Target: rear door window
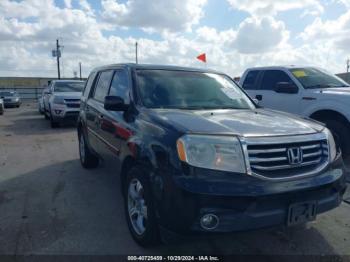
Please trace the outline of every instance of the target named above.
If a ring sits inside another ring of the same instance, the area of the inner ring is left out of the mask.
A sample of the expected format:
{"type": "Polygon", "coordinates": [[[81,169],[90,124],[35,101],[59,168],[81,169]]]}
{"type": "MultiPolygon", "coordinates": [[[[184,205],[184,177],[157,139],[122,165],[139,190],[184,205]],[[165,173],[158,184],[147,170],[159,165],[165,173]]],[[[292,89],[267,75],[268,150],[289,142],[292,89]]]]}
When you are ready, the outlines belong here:
{"type": "Polygon", "coordinates": [[[257,82],[260,71],[259,70],[249,71],[245,79],[242,87],[246,90],[253,90],[258,89],[257,82]]]}
{"type": "Polygon", "coordinates": [[[105,97],[108,93],[109,88],[111,81],[113,73],[113,70],[107,70],[109,71],[104,71],[100,73],[99,77],[94,93],[93,98],[98,101],[103,102],[104,102],[105,97]]]}
{"type": "Polygon", "coordinates": [[[293,83],[290,77],[284,72],[280,70],[267,70],[269,71],[265,71],[263,77],[261,84],[261,89],[264,90],[275,90],[277,83],[282,82],[286,82],[293,83]]]}

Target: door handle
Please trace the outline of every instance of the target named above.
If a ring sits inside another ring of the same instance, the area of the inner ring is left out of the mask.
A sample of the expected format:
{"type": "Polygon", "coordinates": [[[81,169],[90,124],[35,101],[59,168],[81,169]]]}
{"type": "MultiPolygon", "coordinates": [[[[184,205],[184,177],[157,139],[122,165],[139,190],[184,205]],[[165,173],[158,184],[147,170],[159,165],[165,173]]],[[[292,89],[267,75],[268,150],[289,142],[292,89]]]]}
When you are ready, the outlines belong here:
{"type": "Polygon", "coordinates": [[[257,95],[255,96],[257,100],[262,101],[263,97],[262,95],[257,95]]]}
{"type": "Polygon", "coordinates": [[[99,119],[103,119],[105,117],[103,115],[99,115],[98,117],[99,119]]]}

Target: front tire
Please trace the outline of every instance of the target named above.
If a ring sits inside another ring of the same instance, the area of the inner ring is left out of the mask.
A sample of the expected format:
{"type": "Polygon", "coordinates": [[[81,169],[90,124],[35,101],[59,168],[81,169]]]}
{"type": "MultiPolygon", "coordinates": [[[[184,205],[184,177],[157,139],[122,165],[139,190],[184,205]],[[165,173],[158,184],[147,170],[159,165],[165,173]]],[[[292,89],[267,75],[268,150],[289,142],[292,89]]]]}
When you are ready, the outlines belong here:
{"type": "Polygon", "coordinates": [[[338,120],[326,120],[325,123],[327,127],[328,128],[329,128],[333,135],[336,143],[338,147],[340,147],[342,151],[343,159],[348,161],[349,163],[350,153],[350,139],[349,141],[350,128],[347,124],[342,122],[338,120]]]}
{"type": "Polygon", "coordinates": [[[79,151],[80,161],[83,167],[87,169],[97,168],[99,161],[98,157],[97,157],[92,153],[87,145],[85,137],[82,131],[80,132],[79,133],[79,151]]]}
{"type": "Polygon", "coordinates": [[[146,247],[153,246],[159,243],[159,235],[158,224],[155,215],[153,200],[150,184],[147,175],[143,172],[141,167],[133,167],[128,173],[126,182],[124,186],[125,197],[124,198],[126,217],[129,230],[134,240],[140,245],[146,247]]]}
{"type": "Polygon", "coordinates": [[[51,128],[58,128],[60,126],[59,122],[54,121],[52,117],[52,116],[51,114],[50,121],[51,128]]]}

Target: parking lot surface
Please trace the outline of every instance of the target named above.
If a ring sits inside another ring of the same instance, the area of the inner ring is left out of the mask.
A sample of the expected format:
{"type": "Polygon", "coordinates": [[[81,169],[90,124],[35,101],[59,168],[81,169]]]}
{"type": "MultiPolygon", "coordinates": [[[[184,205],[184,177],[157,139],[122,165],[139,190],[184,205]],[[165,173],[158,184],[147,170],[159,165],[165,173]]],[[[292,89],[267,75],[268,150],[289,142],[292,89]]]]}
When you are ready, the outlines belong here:
{"type": "MultiPolygon", "coordinates": [[[[127,229],[119,183],[118,174],[102,165],[94,170],[83,170],[79,161],[76,131],[73,125],[52,130],[49,123],[38,112],[35,104],[24,103],[20,109],[7,109],[4,115],[0,117],[0,254],[43,254],[110,255],[126,254],[130,255],[165,254],[179,255],[190,254],[202,255],[207,254],[223,255],[234,254],[294,255],[299,254],[310,255],[350,255],[350,205],[345,203],[331,212],[318,216],[317,220],[304,227],[266,229],[258,231],[245,232],[213,237],[196,237],[172,244],[146,249],[139,247],[132,239],[127,229]]],[[[343,257],[345,261],[350,257],[343,257]]]]}

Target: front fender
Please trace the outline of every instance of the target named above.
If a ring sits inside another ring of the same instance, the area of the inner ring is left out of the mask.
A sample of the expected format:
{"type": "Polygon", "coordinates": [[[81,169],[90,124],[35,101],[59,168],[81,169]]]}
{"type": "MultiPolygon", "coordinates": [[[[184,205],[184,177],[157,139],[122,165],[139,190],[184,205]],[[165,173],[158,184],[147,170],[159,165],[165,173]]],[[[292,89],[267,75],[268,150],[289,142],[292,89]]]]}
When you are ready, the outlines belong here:
{"type": "Polygon", "coordinates": [[[315,113],[319,111],[328,110],[335,111],[341,114],[350,122],[350,107],[346,103],[338,101],[334,99],[328,99],[323,101],[317,100],[317,102],[310,106],[305,108],[305,109],[301,115],[308,116],[308,117],[315,113]]]}

